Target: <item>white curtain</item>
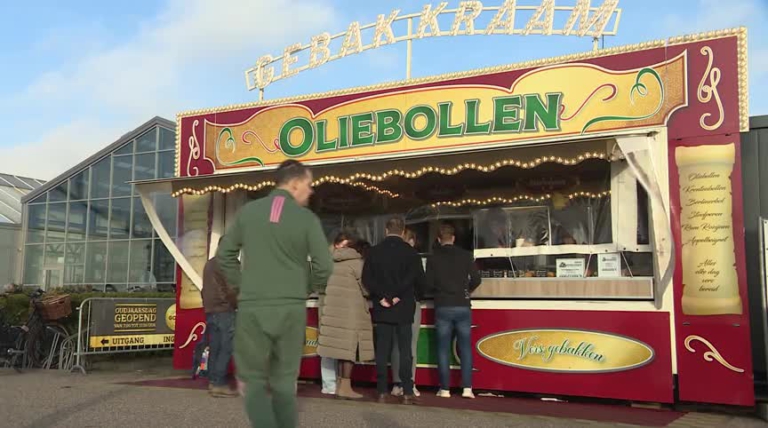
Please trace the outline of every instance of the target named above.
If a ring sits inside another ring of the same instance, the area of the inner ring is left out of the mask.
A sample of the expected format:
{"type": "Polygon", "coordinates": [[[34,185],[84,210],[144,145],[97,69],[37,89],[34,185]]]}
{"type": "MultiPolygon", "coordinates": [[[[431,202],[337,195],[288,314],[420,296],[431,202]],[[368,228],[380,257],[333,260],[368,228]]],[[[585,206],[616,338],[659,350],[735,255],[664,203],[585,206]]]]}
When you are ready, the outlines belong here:
{"type": "Polygon", "coordinates": [[[195,270],[171,237],[159,217],[154,202],[153,204],[154,194],[171,194],[171,184],[167,182],[159,183],[136,184],[136,188],[139,193],[142,204],[152,225],[163,243],[187,276],[198,289],[202,290],[203,284],[201,275],[195,270]]]}
{"type": "MultiPolygon", "coordinates": [[[[674,264],[674,248],[668,212],[659,183],[658,166],[654,160],[653,145],[656,141],[652,135],[644,135],[642,136],[629,136],[616,138],[619,148],[627,161],[637,181],[644,189],[649,197],[651,216],[651,237],[654,249],[655,303],[657,308],[661,308],[663,296],[672,279],[674,264]]],[[[667,144],[663,140],[660,144],[667,144]]]]}

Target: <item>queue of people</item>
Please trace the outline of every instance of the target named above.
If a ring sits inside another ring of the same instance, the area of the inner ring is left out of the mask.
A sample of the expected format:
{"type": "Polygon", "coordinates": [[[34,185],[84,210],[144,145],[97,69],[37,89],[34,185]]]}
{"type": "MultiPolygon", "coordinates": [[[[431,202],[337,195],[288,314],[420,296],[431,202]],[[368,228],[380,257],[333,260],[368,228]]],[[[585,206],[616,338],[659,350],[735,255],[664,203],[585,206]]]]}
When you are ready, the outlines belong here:
{"type": "Polygon", "coordinates": [[[317,351],[321,358],[323,392],[345,399],[363,398],[352,389],[351,378],[354,364],[376,360],[378,402],[386,402],[389,395],[400,397],[402,404],[414,404],[419,393],[414,385],[417,345],[421,322],[421,302],[427,292],[435,296],[440,382],[439,397],[450,397],[449,359],[452,334],[456,333],[461,357],[463,397],[474,398],[471,387],[472,361],[469,334],[471,327],[470,293],[481,283],[470,252],[453,247],[456,234],[450,225],[441,226],[439,247],[424,267],[415,246],[415,236],[407,231],[403,219],[395,217],[386,223],[386,238],[374,248],[345,234],[338,235],[329,248],[318,217],[307,208],[312,191],[312,172],[300,162],[288,160],[276,169],[276,188],[266,197],[249,203],[240,210],[233,225],[220,241],[216,255],[204,268],[203,298],[208,324],[209,343],[210,391],[213,397],[237,396],[225,382],[230,356],[234,353],[239,387],[251,425],[255,427],[296,427],[296,391],[306,325],[306,299],[309,293],[319,292],[319,334],[317,351]],[[390,391],[388,382],[390,363],[394,385],[390,391]]]}

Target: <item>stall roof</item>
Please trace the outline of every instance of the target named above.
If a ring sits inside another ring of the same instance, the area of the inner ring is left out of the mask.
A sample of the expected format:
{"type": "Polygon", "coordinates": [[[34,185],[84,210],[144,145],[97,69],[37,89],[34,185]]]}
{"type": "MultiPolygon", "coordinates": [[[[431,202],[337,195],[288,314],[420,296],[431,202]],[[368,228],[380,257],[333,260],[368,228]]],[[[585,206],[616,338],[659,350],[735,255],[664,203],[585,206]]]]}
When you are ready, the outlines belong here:
{"type": "Polygon", "coordinates": [[[768,115],[763,115],[761,116],[754,116],[750,117],[750,129],[759,129],[768,128],[768,115]]]}
{"type": "Polygon", "coordinates": [[[176,122],[157,116],[136,128],[126,133],[117,140],[105,147],[101,150],[46,183],[23,197],[20,203],[24,204],[45,192],[51,189],[81,170],[95,163],[102,158],[109,155],[113,151],[124,144],[137,137],[154,126],[161,126],[175,131],[176,127],[176,122]]]}
{"type": "MultiPolygon", "coordinates": [[[[311,165],[316,183],[339,183],[360,182],[372,184],[386,180],[417,178],[427,174],[441,172],[452,175],[465,170],[491,171],[506,166],[528,169],[541,166],[547,163],[557,163],[565,165],[575,165],[592,158],[610,160],[612,144],[605,137],[574,142],[565,145],[558,143],[487,149],[470,153],[448,153],[437,156],[433,154],[396,159],[385,159],[311,165]]],[[[176,196],[184,194],[200,194],[212,192],[227,192],[240,189],[255,191],[272,186],[274,168],[265,168],[258,171],[247,171],[189,177],[178,177],[165,179],[137,181],[133,183],[146,189],[153,188],[157,191],[169,192],[176,196]]]]}
{"type": "Polygon", "coordinates": [[[0,173],[0,224],[20,224],[22,217],[21,213],[22,209],[22,198],[26,195],[45,184],[45,181],[30,178],[0,173]]]}

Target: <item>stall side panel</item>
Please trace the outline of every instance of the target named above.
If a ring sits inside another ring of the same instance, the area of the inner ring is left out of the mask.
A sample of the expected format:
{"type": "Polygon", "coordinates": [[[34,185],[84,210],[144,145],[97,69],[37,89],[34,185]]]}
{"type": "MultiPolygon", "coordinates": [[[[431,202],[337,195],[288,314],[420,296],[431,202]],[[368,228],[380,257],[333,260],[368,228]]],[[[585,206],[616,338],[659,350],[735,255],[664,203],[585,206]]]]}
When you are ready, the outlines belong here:
{"type": "MultiPolygon", "coordinates": [[[[194,361],[193,357],[196,345],[205,338],[207,326],[200,292],[177,264],[177,309],[175,335],[175,346],[173,360],[174,368],[184,370],[191,369],[194,361]]],[[[204,197],[180,198],[178,214],[179,234],[179,243],[180,249],[197,271],[202,274],[204,264],[207,259],[210,230],[210,217],[211,199],[208,195],[204,197]]]]}
{"type": "Polygon", "coordinates": [[[754,388],[746,274],[739,134],[684,139],[670,142],[670,175],[672,226],[675,243],[676,263],[674,276],[676,335],[679,399],[685,401],[750,406],[754,404],[754,388]]]}
{"type": "Polygon", "coordinates": [[[688,60],[688,107],[677,112],[669,123],[670,208],[675,249],[674,281],[676,348],[679,400],[686,401],[750,406],[754,404],[754,395],[746,271],[742,195],[740,129],[746,118],[740,117],[746,106],[746,40],[743,32],[730,37],[700,40],[695,43],[669,46],[667,56],[674,56],[685,50],[688,60]]]}

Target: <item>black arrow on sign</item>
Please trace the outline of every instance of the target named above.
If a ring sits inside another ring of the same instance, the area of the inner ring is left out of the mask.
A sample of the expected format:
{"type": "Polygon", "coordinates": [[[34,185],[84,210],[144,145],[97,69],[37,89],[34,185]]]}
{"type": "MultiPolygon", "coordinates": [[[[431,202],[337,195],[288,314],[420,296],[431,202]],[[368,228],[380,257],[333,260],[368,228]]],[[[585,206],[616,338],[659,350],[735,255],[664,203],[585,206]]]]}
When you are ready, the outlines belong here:
{"type": "Polygon", "coordinates": [[[109,343],[109,340],[107,339],[102,339],[101,342],[102,345],[105,345],[109,343]]]}

